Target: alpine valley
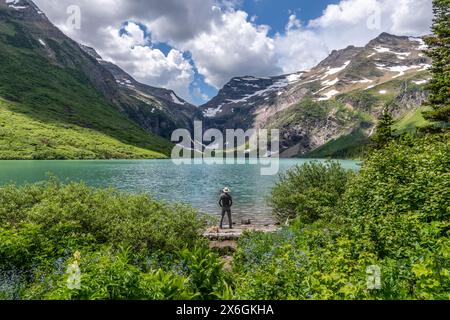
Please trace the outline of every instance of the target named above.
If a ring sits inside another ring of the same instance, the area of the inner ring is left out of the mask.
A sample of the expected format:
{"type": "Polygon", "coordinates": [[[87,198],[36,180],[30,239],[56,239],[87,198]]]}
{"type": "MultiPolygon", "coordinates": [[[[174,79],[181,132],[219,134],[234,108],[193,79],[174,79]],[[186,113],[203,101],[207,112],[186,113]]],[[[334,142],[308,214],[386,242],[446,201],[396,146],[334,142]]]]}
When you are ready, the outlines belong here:
{"type": "Polygon", "coordinates": [[[164,158],[169,155],[173,143],[169,142],[172,131],[179,128],[193,129],[194,120],[203,120],[205,130],[209,128],[229,129],[272,128],[281,129],[281,157],[331,157],[338,158],[355,157],[368,142],[382,111],[387,108],[397,121],[396,132],[409,131],[424,124],[421,105],[427,97],[425,86],[429,79],[430,61],[422,51],[427,48],[421,38],[401,37],[383,33],[364,47],[351,46],[332,53],[314,68],[287,75],[259,78],[248,75],[231,79],[211,101],[199,107],[189,104],[170,90],[141,84],[119,67],[105,60],[92,48],[79,44],[66,36],[54,26],[33,2],[28,0],[0,0],[0,159],[95,159],[164,158]]]}

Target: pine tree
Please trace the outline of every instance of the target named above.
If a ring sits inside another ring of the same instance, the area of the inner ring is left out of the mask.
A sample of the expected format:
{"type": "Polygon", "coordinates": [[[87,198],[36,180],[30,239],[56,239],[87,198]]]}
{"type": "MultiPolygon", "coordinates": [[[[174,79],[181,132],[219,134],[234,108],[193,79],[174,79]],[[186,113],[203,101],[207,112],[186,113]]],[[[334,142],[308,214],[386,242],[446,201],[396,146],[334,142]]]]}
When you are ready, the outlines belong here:
{"type": "Polygon", "coordinates": [[[380,149],[386,146],[390,141],[394,139],[393,129],[394,121],[392,116],[386,108],[378,120],[378,122],[374,136],[372,137],[373,145],[375,149],[380,149]]]}
{"type": "Polygon", "coordinates": [[[427,104],[432,110],[424,114],[427,119],[438,124],[438,127],[448,127],[450,119],[450,0],[433,0],[433,5],[434,17],[432,30],[434,35],[425,39],[429,49],[426,54],[433,60],[431,71],[433,76],[427,88],[430,94],[427,104]]]}

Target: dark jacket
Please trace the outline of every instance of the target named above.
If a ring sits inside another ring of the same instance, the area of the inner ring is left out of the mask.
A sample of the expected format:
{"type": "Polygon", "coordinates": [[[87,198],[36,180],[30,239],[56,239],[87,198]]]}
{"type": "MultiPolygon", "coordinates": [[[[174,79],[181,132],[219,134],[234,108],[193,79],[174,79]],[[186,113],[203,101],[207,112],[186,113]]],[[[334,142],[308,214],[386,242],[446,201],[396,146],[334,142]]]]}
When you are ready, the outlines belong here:
{"type": "Polygon", "coordinates": [[[220,198],[219,203],[220,207],[229,208],[233,205],[232,197],[228,194],[227,193],[223,193],[220,198]]]}

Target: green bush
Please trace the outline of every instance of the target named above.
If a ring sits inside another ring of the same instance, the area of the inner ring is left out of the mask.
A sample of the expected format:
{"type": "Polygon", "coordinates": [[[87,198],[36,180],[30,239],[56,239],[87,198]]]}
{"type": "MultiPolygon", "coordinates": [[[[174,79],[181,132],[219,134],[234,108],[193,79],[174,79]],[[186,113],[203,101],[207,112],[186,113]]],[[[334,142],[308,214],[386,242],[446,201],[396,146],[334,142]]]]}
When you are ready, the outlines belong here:
{"type": "Polygon", "coordinates": [[[178,257],[166,262],[166,269],[148,269],[140,268],[135,262],[137,255],[129,248],[114,249],[110,247],[104,247],[94,252],[85,251],[77,252],[57,269],[46,269],[42,268],[35,270],[33,281],[24,291],[22,298],[31,299],[72,300],[122,300],[126,299],[141,300],[162,300],[215,299],[232,296],[231,287],[227,284],[230,280],[227,272],[223,270],[223,264],[218,257],[206,247],[193,249],[184,249],[179,251],[174,255],[178,257]],[[72,280],[69,268],[75,264],[80,269],[79,287],[69,286],[72,280]]]}
{"type": "Polygon", "coordinates": [[[205,248],[206,241],[201,235],[205,227],[205,218],[188,205],[162,203],[146,195],[128,195],[109,189],[93,189],[82,183],[62,184],[53,178],[47,182],[19,187],[12,185],[0,188],[0,298],[11,299],[188,299],[208,298],[222,293],[224,275],[221,271],[223,265],[209,249],[194,249],[205,248]],[[68,289],[66,269],[73,261],[73,252],[81,252],[82,258],[79,264],[82,274],[81,290],[68,289]],[[162,252],[165,258],[157,262],[165,268],[152,266],[146,263],[162,252]],[[174,266],[180,262],[180,251],[188,269],[179,272],[174,266]]]}
{"type": "MultiPolygon", "coordinates": [[[[48,274],[44,280],[35,282],[25,293],[25,297],[29,299],[74,300],[122,300],[126,299],[143,300],[181,300],[194,298],[195,294],[186,287],[188,279],[182,275],[166,272],[160,269],[143,272],[132,264],[132,252],[122,248],[115,252],[110,247],[93,253],[88,253],[84,257],[82,252],[79,266],[81,275],[79,288],[68,286],[70,274],[48,274]]],[[[68,260],[67,266],[73,263],[75,259],[68,260]]]]}
{"type": "Polygon", "coordinates": [[[203,242],[200,236],[205,225],[204,221],[197,211],[187,205],[175,204],[171,205],[157,201],[146,195],[133,195],[123,194],[111,189],[93,189],[82,183],[72,183],[65,185],[53,180],[45,183],[22,187],[11,186],[0,188],[0,223],[4,226],[11,226],[18,229],[29,223],[39,227],[43,236],[62,247],[74,247],[90,243],[99,244],[131,246],[135,250],[145,250],[149,251],[164,250],[172,251],[183,248],[184,246],[193,247],[203,242]],[[72,244],[68,243],[71,239],[76,242],[72,244]]]}
{"type": "MultiPolygon", "coordinates": [[[[450,181],[449,177],[450,159],[448,135],[407,138],[392,142],[384,149],[374,152],[365,162],[360,172],[350,179],[341,197],[339,215],[334,219],[320,218],[311,224],[305,224],[300,216],[291,226],[272,234],[249,233],[240,240],[233,267],[236,279],[235,296],[245,299],[450,299],[450,209],[450,181]],[[367,286],[369,266],[377,266],[381,272],[381,288],[374,290],[367,286]]],[[[284,189],[287,195],[295,185],[288,184],[295,179],[289,179],[284,189]]],[[[325,197],[324,204],[329,205],[325,197]]]]}
{"type": "Polygon", "coordinates": [[[196,294],[197,299],[207,300],[216,299],[228,289],[226,285],[231,279],[223,268],[224,264],[216,254],[205,248],[198,248],[193,250],[186,249],[182,250],[178,253],[180,263],[182,268],[189,277],[189,285],[196,294]]]}
{"type": "Polygon", "coordinates": [[[409,249],[415,250],[417,245],[435,250],[436,240],[447,235],[449,231],[450,203],[450,158],[448,136],[430,136],[419,139],[413,139],[407,138],[402,141],[392,143],[384,149],[373,153],[366,161],[362,169],[349,186],[344,197],[347,215],[352,225],[351,234],[358,238],[368,238],[373,244],[373,250],[381,257],[388,256],[401,258],[407,255],[409,249]]]}
{"type": "Polygon", "coordinates": [[[288,219],[293,219],[297,217],[304,223],[311,223],[325,216],[334,214],[341,197],[345,190],[348,180],[352,176],[352,172],[342,168],[340,164],[336,162],[328,162],[324,163],[316,162],[311,162],[294,168],[281,175],[279,180],[273,189],[270,200],[273,210],[275,216],[278,221],[284,223],[288,219]]]}

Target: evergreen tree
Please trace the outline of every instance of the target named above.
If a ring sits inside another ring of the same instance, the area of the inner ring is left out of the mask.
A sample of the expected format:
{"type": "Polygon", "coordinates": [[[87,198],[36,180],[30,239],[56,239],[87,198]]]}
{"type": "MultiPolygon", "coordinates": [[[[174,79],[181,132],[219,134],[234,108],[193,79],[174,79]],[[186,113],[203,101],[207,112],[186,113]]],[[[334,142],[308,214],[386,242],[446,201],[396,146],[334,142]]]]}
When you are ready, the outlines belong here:
{"type": "Polygon", "coordinates": [[[430,95],[427,105],[431,107],[432,111],[427,112],[424,114],[427,119],[438,124],[441,127],[448,127],[450,119],[450,0],[433,0],[434,17],[432,30],[434,35],[425,39],[429,49],[426,54],[432,58],[433,62],[431,70],[433,77],[428,86],[430,95]]]}
{"type": "Polygon", "coordinates": [[[386,108],[378,120],[378,122],[375,133],[372,139],[375,149],[380,149],[386,146],[388,142],[394,139],[393,129],[394,121],[392,116],[386,108]]]}

